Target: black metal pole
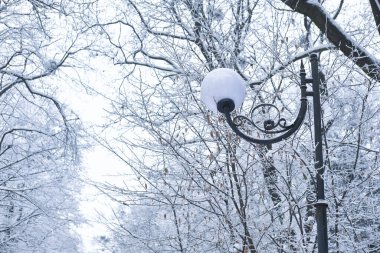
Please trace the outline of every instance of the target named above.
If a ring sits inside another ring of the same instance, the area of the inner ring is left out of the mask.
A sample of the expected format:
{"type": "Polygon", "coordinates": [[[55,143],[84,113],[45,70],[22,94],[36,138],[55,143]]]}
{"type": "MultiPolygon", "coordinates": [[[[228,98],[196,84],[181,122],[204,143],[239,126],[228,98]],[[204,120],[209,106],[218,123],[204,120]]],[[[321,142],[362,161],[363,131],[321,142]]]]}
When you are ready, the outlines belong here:
{"type": "Polygon", "coordinates": [[[317,233],[318,249],[318,253],[327,253],[328,251],[327,219],[327,203],[325,199],[324,180],[323,176],[324,172],[323,160],[322,139],[321,107],[320,98],[320,80],[318,70],[318,58],[317,54],[312,54],[310,58],[312,74],[313,96],[314,122],[315,161],[317,192],[317,200],[315,204],[316,211],[317,233]]]}

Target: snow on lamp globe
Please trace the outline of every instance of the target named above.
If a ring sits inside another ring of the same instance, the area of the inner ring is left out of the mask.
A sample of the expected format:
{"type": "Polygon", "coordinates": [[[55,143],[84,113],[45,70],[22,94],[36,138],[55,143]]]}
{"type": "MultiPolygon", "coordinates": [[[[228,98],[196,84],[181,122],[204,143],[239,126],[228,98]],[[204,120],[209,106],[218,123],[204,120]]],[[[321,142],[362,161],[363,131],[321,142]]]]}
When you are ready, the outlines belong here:
{"type": "Polygon", "coordinates": [[[213,70],[207,74],[202,82],[201,87],[201,99],[203,103],[207,106],[207,108],[214,112],[229,113],[233,111],[236,108],[241,106],[244,100],[245,96],[245,82],[240,75],[231,69],[225,68],[219,68],[213,70]]]}

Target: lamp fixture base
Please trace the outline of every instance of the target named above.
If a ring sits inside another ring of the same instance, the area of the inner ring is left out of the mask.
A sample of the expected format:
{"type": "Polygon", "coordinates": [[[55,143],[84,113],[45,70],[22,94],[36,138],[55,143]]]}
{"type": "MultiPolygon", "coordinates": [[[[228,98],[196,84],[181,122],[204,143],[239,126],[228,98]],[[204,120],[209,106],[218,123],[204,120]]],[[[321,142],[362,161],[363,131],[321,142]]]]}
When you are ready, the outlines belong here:
{"type": "Polygon", "coordinates": [[[235,104],[233,100],[228,98],[226,98],[217,102],[217,108],[219,112],[224,114],[232,112],[235,108],[235,104]]]}

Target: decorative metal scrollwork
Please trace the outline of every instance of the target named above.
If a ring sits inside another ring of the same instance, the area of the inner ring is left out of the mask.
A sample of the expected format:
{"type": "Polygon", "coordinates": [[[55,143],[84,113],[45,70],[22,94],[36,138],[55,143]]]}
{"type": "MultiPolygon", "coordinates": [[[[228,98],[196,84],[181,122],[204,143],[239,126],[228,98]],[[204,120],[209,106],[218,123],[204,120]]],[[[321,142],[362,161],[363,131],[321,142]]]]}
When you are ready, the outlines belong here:
{"type": "Polygon", "coordinates": [[[307,189],[306,194],[306,199],[308,203],[315,203],[317,201],[317,197],[314,191],[310,189],[307,189]]]}
{"type": "Polygon", "coordinates": [[[281,117],[281,113],[279,109],[275,105],[271,104],[260,104],[252,109],[250,114],[250,118],[240,115],[234,117],[233,122],[236,127],[241,127],[249,125],[255,128],[261,132],[267,134],[276,134],[284,132],[290,129],[294,124],[288,125],[287,126],[287,122],[285,118],[281,117]]]}

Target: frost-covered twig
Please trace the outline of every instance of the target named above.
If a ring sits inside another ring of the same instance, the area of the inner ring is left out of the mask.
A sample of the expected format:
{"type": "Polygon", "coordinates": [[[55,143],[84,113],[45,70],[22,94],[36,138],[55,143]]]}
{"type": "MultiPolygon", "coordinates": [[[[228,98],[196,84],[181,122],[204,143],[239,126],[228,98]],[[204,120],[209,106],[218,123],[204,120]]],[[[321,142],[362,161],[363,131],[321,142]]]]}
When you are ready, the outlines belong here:
{"type": "Polygon", "coordinates": [[[281,65],[273,69],[264,77],[258,80],[252,81],[249,84],[251,88],[255,88],[253,86],[260,85],[271,78],[279,72],[294,62],[309,56],[310,54],[318,52],[322,52],[328,50],[334,49],[336,47],[330,44],[328,45],[322,45],[305,51],[301,53],[296,55],[287,61],[282,63],[281,64],[281,65]]]}

